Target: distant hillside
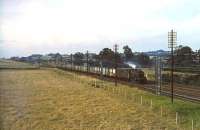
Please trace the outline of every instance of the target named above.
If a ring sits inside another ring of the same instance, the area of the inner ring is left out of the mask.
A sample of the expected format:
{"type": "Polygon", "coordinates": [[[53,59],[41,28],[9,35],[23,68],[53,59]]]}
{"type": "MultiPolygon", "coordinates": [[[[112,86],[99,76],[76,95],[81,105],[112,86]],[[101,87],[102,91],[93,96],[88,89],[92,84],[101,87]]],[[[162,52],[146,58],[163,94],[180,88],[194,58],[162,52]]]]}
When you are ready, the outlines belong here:
{"type": "Polygon", "coordinates": [[[169,51],[159,50],[155,51],[143,52],[149,56],[167,56],[169,53],[169,51]]]}

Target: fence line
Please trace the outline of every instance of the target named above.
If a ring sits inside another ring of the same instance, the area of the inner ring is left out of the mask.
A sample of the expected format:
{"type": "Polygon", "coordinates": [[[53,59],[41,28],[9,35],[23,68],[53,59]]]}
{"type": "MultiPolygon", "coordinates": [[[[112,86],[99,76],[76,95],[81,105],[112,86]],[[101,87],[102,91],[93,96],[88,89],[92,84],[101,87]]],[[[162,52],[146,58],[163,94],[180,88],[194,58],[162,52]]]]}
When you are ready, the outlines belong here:
{"type": "MultiPolygon", "coordinates": [[[[119,87],[111,87],[114,86],[114,83],[107,82],[99,79],[85,80],[81,78],[81,77],[74,73],[74,77],[73,80],[76,81],[77,81],[82,84],[87,84],[85,85],[90,86],[96,88],[103,88],[103,89],[108,95],[109,96],[114,96],[121,97],[126,100],[131,100],[138,104],[139,105],[150,107],[148,108],[156,112],[158,112],[160,111],[160,113],[161,118],[166,118],[166,120],[173,120],[173,114],[174,116],[174,123],[177,127],[177,130],[180,129],[186,129],[183,127],[187,124],[185,124],[179,120],[184,118],[184,116],[183,115],[181,119],[181,113],[176,112],[174,113],[168,111],[168,109],[161,105],[160,107],[156,107],[154,104],[152,99],[145,99],[145,97],[141,95],[131,95],[127,88],[119,87]]],[[[193,119],[189,122],[191,122],[191,130],[196,130],[195,123],[193,119]]],[[[187,122],[187,119],[186,120],[187,122]]]]}

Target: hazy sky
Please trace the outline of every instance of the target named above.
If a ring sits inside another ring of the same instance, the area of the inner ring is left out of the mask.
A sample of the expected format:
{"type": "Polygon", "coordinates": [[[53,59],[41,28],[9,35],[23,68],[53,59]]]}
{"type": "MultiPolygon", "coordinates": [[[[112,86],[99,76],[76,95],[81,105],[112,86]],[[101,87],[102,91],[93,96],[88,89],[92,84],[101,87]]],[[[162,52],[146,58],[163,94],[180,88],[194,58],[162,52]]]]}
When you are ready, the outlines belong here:
{"type": "Polygon", "coordinates": [[[113,43],[118,43],[121,49],[126,43],[135,51],[147,51],[161,49],[167,50],[167,34],[170,29],[174,29],[177,31],[178,39],[178,44],[182,44],[191,46],[195,50],[200,47],[200,0],[0,0],[0,56],[3,57],[29,55],[33,53],[41,53],[43,54],[51,52],[69,53],[77,51],[86,52],[87,49],[91,52],[96,52],[100,50],[104,47],[108,47],[113,48],[113,43]]]}

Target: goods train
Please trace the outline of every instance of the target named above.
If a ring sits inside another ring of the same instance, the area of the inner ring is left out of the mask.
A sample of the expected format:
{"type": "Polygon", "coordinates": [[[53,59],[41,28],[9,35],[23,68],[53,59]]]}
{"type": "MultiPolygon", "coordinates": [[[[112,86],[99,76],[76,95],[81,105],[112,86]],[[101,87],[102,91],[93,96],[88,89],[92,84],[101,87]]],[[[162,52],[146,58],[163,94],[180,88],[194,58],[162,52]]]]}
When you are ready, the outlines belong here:
{"type": "MultiPolygon", "coordinates": [[[[114,78],[115,76],[116,70],[113,68],[102,67],[90,66],[86,67],[88,66],[69,65],[68,63],[68,65],[64,64],[66,65],[56,65],[55,67],[62,69],[72,70],[75,71],[88,73],[92,74],[101,75],[108,77],[114,78]]],[[[146,78],[144,73],[141,69],[125,68],[118,68],[117,71],[117,78],[121,80],[127,81],[140,83],[145,84],[147,82],[147,78],[146,78]]]]}

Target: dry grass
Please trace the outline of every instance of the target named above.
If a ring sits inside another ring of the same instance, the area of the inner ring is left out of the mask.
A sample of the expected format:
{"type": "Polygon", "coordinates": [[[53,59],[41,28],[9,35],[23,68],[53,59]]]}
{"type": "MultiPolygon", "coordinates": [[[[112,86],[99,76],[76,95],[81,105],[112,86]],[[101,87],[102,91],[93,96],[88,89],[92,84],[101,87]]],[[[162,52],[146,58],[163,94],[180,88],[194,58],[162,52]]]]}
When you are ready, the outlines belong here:
{"type": "MultiPolygon", "coordinates": [[[[48,70],[2,70],[0,73],[0,95],[1,99],[0,106],[0,113],[1,117],[0,124],[1,130],[44,130],[85,129],[123,129],[144,130],[155,130],[168,128],[170,130],[175,129],[174,124],[170,121],[166,121],[156,114],[150,109],[132,102],[129,102],[120,98],[113,96],[103,89],[90,87],[87,83],[79,82],[73,80],[73,74],[66,72],[64,73],[60,71],[48,70]]],[[[91,80],[84,76],[81,76],[82,80],[91,80]]]]}
{"type": "Polygon", "coordinates": [[[1,59],[0,60],[0,69],[35,69],[39,67],[34,65],[33,65],[29,63],[20,62],[11,60],[1,59]]]}

